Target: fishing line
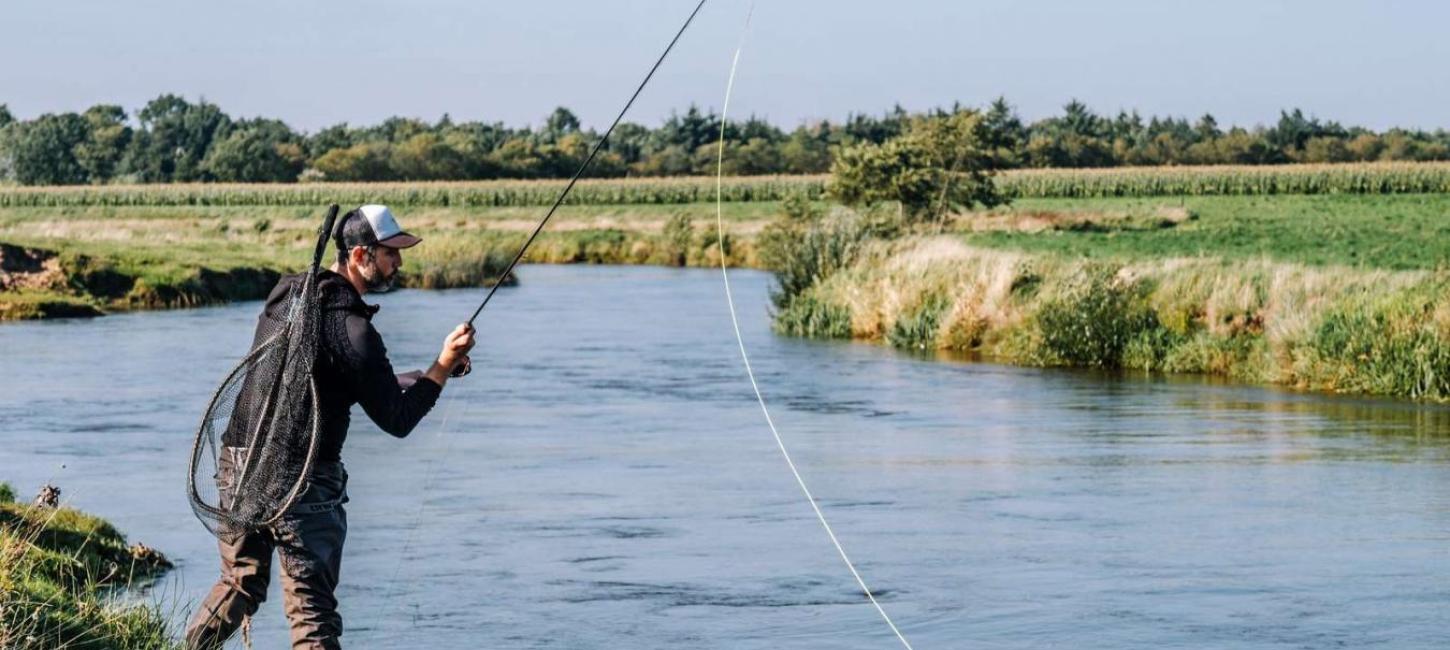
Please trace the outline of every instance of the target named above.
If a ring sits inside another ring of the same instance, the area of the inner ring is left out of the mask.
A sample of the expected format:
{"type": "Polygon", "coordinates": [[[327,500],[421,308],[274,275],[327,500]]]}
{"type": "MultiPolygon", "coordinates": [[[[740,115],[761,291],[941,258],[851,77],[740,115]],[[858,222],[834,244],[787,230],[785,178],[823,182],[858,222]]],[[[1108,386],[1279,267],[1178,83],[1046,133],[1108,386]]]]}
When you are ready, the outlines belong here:
{"type": "MultiPolygon", "coordinates": [[[[498,277],[467,322],[470,327],[524,256],[529,248],[604,146],[612,134],[708,0],[700,0],[645,76],[613,121],[566,184],[543,217],[508,265],[498,277]]],[[[425,496],[409,529],[407,540],[400,554],[401,559],[391,582],[397,586],[397,577],[414,543],[416,530],[421,522],[427,503],[425,496]]],[[[442,438],[446,432],[447,416],[456,397],[455,392],[447,398],[444,421],[435,437],[442,438]]],[[[438,463],[431,463],[426,473],[422,490],[425,494],[430,489],[438,463]]],[[[445,447],[444,458],[448,455],[452,442],[451,438],[445,447]]],[[[466,407],[464,417],[470,412],[466,407]]]]}
{"type": "Polygon", "coordinates": [[[540,233],[599,152],[607,142],[609,137],[631,107],[696,16],[705,4],[706,0],[701,0],[688,17],[606,131],[560,193],[548,211],[496,282],[467,322],[470,326],[488,303],[502,282],[511,272],[525,254],[530,245],[540,233]]]}
{"type": "Polygon", "coordinates": [[[723,183],[723,161],[728,110],[741,52],[748,34],[754,7],[752,2],[746,18],[746,23],[732,60],[721,116],[721,130],[717,159],[717,246],[719,250],[723,282],[732,323],[740,354],[756,398],[780,452],[820,524],[859,587],[906,650],[914,649],[873,594],[842,545],[795,464],[772,418],[754,373],[743,339],[728,275],[726,255],[723,245],[724,239],[722,187],[723,183]]]}

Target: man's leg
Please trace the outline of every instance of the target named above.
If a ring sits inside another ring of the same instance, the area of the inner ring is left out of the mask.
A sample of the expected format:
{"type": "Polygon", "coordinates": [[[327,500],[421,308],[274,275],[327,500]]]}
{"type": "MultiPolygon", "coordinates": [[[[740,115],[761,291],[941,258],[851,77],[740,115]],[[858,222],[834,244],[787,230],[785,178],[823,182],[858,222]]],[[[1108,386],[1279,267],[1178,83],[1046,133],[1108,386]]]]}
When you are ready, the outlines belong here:
{"type": "Polygon", "coordinates": [[[273,542],[268,532],[256,532],[243,535],[233,541],[219,541],[222,575],[189,623],[185,635],[187,647],[196,650],[218,649],[242,624],[245,619],[254,614],[265,598],[269,581],[273,542]]]}
{"type": "MultiPolygon", "coordinates": [[[[265,599],[269,581],[274,539],[270,531],[256,531],[240,534],[227,530],[225,524],[218,537],[222,574],[188,625],[185,636],[188,648],[209,650],[220,647],[258,608],[265,599]]],[[[232,498],[232,484],[236,467],[245,448],[224,447],[218,459],[217,483],[221,502],[232,498]]]]}
{"type": "Polygon", "coordinates": [[[294,650],[336,650],[341,648],[342,623],[335,594],[340,572],[341,555],[346,534],[346,514],[342,504],[345,499],[345,475],[337,462],[316,467],[308,491],[288,515],[275,527],[285,608],[291,627],[291,637],[294,650]]]}

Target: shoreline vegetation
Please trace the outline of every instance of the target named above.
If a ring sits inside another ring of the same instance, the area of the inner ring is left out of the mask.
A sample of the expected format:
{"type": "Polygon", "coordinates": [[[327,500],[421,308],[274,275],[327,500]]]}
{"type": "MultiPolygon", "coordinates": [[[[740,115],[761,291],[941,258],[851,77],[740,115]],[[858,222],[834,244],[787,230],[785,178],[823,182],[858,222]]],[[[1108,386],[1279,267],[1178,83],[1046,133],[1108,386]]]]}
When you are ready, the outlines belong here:
{"type": "Polygon", "coordinates": [[[1222,375],[1240,381],[1342,393],[1361,393],[1443,401],[1450,398],[1450,271],[1394,271],[1249,260],[1184,257],[1097,260],[975,247],[949,234],[864,243],[853,262],[789,300],[774,316],[776,331],[797,336],[869,340],[907,349],[955,351],[1019,365],[1082,367],[1222,375]]]}
{"type": "Polygon", "coordinates": [[[170,636],[166,615],[158,605],[124,598],[124,591],[145,587],[172,567],[170,562],[158,552],[140,544],[128,545],[125,537],[106,521],[52,502],[45,503],[45,492],[36,504],[18,503],[10,486],[0,482],[0,648],[22,650],[56,648],[83,648],[139,650],[167,650],[176,647],[170,636]]]}
{"type": "MultiPolygon", "coordinates": [[[[1211,373],[1259,383],[1438,400],[1450,400],[1450,293],[1445,252],[1450,246],[1450,163],[1372,163],[1368,164],[1010,171],[992,178],[1003,205],[959,209],[940,221],[909,223],[891,200],[853,209],[825,203],[828,176],[732,178],[725,183],[726,249],[730,265],[774,271],[780,281],[772,316],[777,331],[791,335],[872,340],[907,348],[953,350],[1012,363],[1211,373]]],[[[497,276],[560,185],[557,181],[491,181],[466,183],[116,186],[0,189],[0,320],[98,314],[121,310],[183,307],[263,297],[280,274],[300,269],[322,208],[328,201],[389,202],[427,243],[406,255],[404,286],[419,288],[477,287],[497,276]]],[[[532,247],[526,262],[712,266],[720,263],[714,229],[714,178],[585,180],[532,247]]]]}

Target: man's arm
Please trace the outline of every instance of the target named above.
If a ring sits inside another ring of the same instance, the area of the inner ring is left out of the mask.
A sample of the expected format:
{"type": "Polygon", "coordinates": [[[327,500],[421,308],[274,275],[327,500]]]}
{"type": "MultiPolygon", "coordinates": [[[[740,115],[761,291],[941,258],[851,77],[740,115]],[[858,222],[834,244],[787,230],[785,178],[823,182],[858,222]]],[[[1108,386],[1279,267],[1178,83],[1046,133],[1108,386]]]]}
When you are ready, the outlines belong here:
{"type": "Polygon", "coordinates": [[[352,349],[353,366],[345,373],[355,397],[369,417],[384,431],[397,437],[406,437],[434,405],[446,380],[446,371],[440,381],[433,372],[422,373],[405,388],[401,384],[402,377],[395,374],[380,335],[367,319],[350,314],[347,318],[348,343],[352,349]]]}
{"type": "Polygon", "coordinates": [[[415,370],[398,374],[397,373],[396,378],[400,389],[405,391],[413,385],[425,373],[421,370],[415,370]]]}

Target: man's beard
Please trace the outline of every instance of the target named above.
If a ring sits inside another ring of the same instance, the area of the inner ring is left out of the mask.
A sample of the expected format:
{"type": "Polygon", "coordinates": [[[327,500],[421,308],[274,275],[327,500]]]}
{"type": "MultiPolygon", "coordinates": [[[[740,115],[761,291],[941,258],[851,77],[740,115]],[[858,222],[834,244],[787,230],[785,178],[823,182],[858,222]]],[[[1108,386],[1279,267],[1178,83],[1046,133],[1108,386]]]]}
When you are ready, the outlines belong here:
{"type": "Polygon", "coordinates": [[[394,273],[384,276],[374,263],[370,263],[358,268],[365,285],[370,292],[381,293],[389,292],[395,288],[398,272],[395,268],[394,273]]]}

